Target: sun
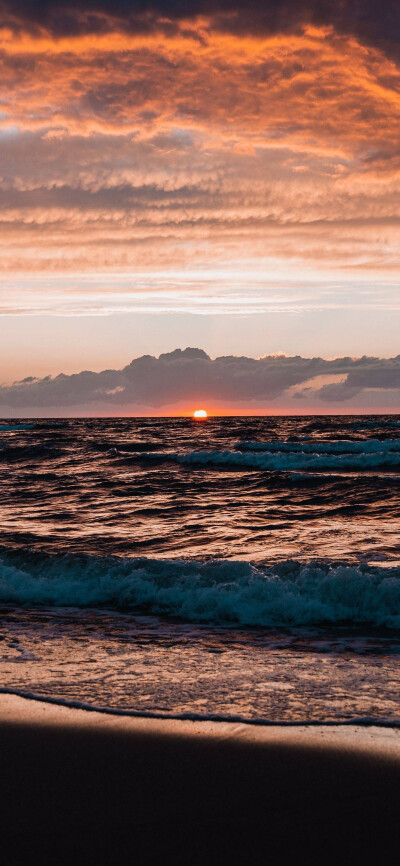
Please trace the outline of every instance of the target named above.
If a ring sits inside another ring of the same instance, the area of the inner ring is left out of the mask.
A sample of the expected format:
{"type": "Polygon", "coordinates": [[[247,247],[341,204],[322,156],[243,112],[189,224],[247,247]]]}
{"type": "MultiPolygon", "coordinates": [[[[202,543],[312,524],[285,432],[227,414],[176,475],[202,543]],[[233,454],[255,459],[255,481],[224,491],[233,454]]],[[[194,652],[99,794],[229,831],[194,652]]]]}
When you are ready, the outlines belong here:
{"type": "Polygon", "coordinates": [[[207,419],[208,416],[206,411],[203,409],[199,409],[195,411],[194,411],[193,415],[194,419],[198,420],[202,420],[207,419]]]}

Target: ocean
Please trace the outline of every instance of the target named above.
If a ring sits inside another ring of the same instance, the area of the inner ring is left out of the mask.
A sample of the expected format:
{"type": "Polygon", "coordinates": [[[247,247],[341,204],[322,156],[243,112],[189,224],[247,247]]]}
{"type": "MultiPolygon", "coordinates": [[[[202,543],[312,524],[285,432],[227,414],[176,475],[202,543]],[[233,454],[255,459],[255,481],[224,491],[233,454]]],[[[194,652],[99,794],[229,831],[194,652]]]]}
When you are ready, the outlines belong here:
{"type": "Polygon", "coordinates": [[[0,690],[84,707],[162,717],[217,718],[291,724],[348,722],[400,724],[400,416],[324,417],[223,417],[197,421],[188,418],[9,420],[0,422],[0,690]]]}

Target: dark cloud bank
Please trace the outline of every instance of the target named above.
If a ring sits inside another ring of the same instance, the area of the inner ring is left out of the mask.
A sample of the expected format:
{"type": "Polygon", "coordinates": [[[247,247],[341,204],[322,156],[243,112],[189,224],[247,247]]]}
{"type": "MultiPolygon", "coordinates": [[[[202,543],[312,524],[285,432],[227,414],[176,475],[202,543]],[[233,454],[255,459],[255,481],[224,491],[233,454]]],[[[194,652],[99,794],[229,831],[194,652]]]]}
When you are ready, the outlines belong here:
{"type": "Polygon", "coordinates": [[[45,28],[56,36],[73,36],[84,32],[102,33],[116,26],[126,30],[143,31],[151,30],[155,26],[170,30],[179,20],[190,21],[200,15],[212,17],[216,26],[225,31],[260,32],[270,33],[295,30],[305,24],[320,26],[333,26],[337,31],[350,33],[367,42],[388,44],[395,48],[400,34],[400,5],[397,0],[249,0],[245,3],[235,0],[193,0],[189,3],[185,0],[63,0],[0,0],[0,19],[8,25],[30,29],[45,28]]]}
{"type": "Polygon", "coordinates": [[[363,357],[358,359],[344,358],[329,360],[314,358],[267,356],[258,360],[246,357],[226,356],[213,360],[201,349],[188,348],[161,355],[157,358],[147,355],[137,358],[121,370],[105,370],[99,373],[84,371],[78,374],[51,376],[40,379],[30,377],[9,386],[0,386],[0,412],[4,417],[12,415],[12,410],[29,412],[32,408],[51,415],[52,410],[64,409],[68,415],[74,407],[85,408],[86,414],[94,414],[99,406],[113,414],[147,407],[149,411],[180,403],[192,406],[209,403],[247,405],[250,415],[252,403],[268,402],[284,395],[288,389],[298,386],[294,396],[298,398],[313,396],[322,402],[321,409],[331,403],[333,411],[339,411],[338,403],[346,403],[366,389],[388,391],[400,388],[400,355],[391,359],[363,357]],[[313,386],[311,380],[318,376],[335,376],[337,382],[313,386]]]}

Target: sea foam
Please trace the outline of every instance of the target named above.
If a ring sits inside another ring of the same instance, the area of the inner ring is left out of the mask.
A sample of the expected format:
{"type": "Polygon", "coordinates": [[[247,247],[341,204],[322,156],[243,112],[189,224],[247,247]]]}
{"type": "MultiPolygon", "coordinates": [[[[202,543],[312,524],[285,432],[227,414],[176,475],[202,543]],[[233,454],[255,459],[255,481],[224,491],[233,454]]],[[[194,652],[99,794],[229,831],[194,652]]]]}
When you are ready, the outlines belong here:
{"type": "Polygon", "coordinates": [[[400,628],[400,568],[320,562],[303,563],[288,561],[272,566],[227,560],[200,561],[62,555],[37,555],[20,552],[3,555],[0,561],[0,602],[34,606],[102,607],[176,617],[185,620],[214,624],[269,627],[349,623],[392,628],[400,628]]]}
{"type": "Polygon", "coordinates": [[[351,452],[331,451],[311,451],[305,447],[305,443],[301,443],[301,450],[285,449],[285,443],[276,443],[277,447],[268,451],[265,446],[254,450],[232,451],[228,450],[176,452],[149,452],[125,453],[114,450],[109,454],[132,460],[143,460],[151,462],[173,462],[183,465],[225,467],[252,469],[263,471],[320,470],[359,471],[400,467],[400,450],[384,448],[380,451],[368,450],[351,452]]]}

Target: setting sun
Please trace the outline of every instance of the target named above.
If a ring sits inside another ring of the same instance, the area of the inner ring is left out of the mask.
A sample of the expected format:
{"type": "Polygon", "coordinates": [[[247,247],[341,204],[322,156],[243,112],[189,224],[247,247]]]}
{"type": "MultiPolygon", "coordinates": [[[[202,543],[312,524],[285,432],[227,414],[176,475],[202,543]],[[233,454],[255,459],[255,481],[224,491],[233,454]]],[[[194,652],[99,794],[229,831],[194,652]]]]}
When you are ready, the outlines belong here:
{"type": "Polygon", "coordinates": [[[198,420],[202,420],[207,419],[208,416],[206,411],[203,409],[199,409],[195,411],[194,411],[193,415],[194,419],[198,420]]]}

